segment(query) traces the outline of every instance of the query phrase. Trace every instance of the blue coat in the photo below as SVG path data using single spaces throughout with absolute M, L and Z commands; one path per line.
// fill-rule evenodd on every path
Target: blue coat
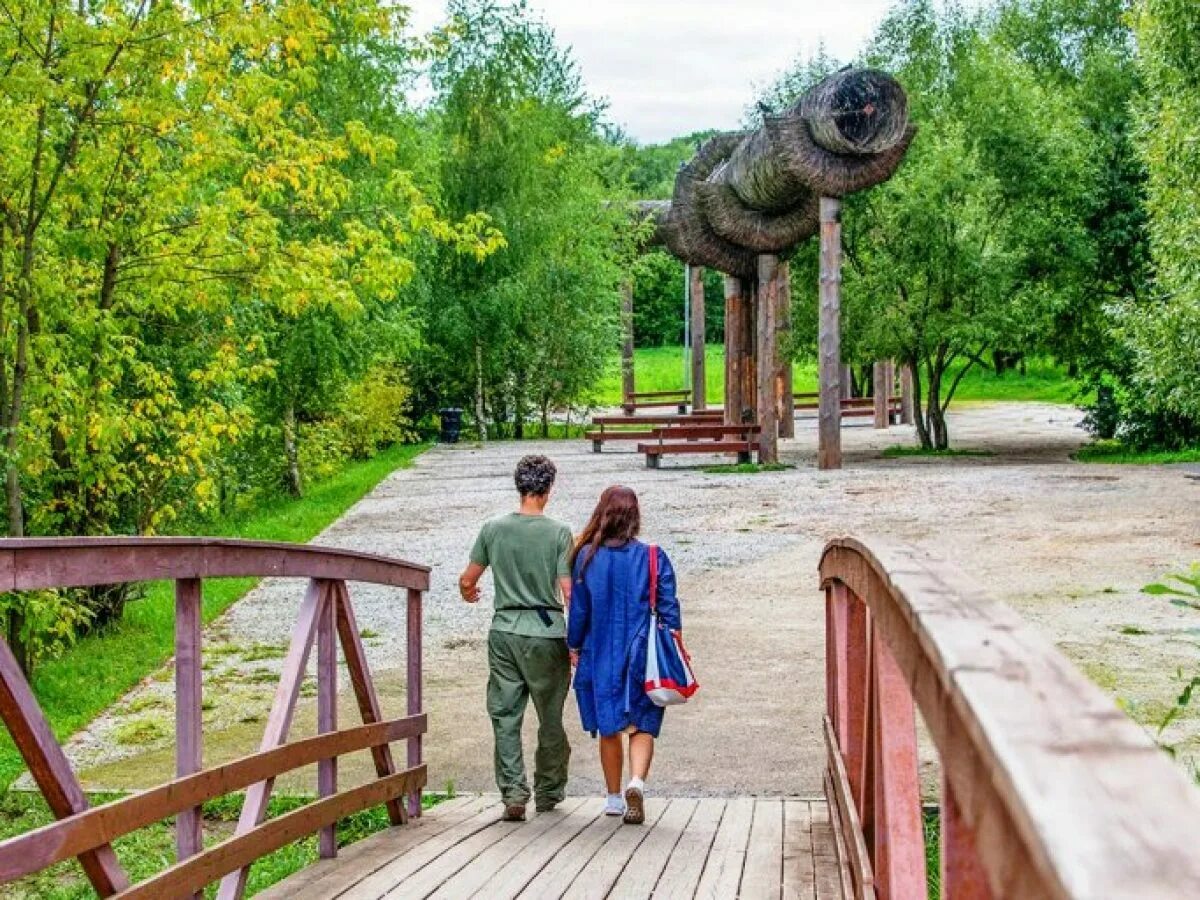
M 657 737 L 665 710 L 653 704 L 645 694 L 644 685 L 649 618 L 649 547 L 637 540 L 618 547 L 601 547 L 584 571 L 585 549 L 579 554 L 574 569 L 574 580 L 568 618 L 568 647 L 582 652 L 573 682 L 584 730 L 611 736 L 631 725 Z M 659 548 L 658 612 L 662 621 L 671 629 L 682 629 L 675 575 L 670 560 Z

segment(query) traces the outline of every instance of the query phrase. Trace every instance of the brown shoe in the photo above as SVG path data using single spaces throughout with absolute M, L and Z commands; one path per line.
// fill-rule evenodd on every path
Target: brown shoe
M 524 804 L 506 804 L 501 821 L 508 822 L 524 822 L 526 819 L 526 808 Z
M 623 819 L 625 824 L 639 825 L 643 824 L 645 820 L 643 791 L 630 786 L 625 792 L 626 810 Z

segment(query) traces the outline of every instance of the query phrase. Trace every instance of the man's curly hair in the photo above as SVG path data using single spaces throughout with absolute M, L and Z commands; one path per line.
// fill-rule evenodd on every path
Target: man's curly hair
M 544 496 L 550 491 L 554 484 L 556 477 L 556 466 L 548 457 L 541 455 L 526 455 L 517 464 L 514 475 L 516 487 L 521 496 Z

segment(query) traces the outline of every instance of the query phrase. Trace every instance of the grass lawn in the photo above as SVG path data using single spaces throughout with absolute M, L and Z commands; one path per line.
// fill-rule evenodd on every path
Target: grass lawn
M 955 401 L 1037 401 L 1069 404 L 1077 400 L 1078 388 L 1062 368 L 1046 360 L 1029 360 L 1025 376 L 1014 370 L 1001 376 L 977 366 L 965 375 L 955 395 Z M 684 386 L 683 351 L 679 346 L 637 349 L 635 357 L 635 378 L 637 391 L 657 391 L 679 389 Z M 724 348 L 720 345 L 709 345 L 706 358 L 706 385 L 709 402 L 719 402 L 724 390 Z M 619 362 L 615 361 L 598 388 L 599 403 L 608 406 L 618 406 L 622 398 Z M 794 391 L 799 392 L 817 391 L 817 374 L 815 361 L 797 362 L 794 367 Z
M 914 457 L 989 457 L 994 455 L 991 451 L 951 448 L 938 450 L 934 449 L 926 449 L 919 446 L 895 445 L 882 450 L 881 456 L 886 459 L 890 459 Z
M 1176 451 L 1139 451 L 1129 449 L 1118 441 L 1100 440 L 1084 446 L 1078 450 L 1074 457 L 1077 461 L 1093 463 L 1146 465 L 1155 464 L 1200 463 L 1200 447 Z
M 174 590 L 170 582 L 149 583 L 144 597 L 128 605 L 123 620 L 103 633 L 86 637 L 57 658 L 40 663 L 34 671 L 33 688 L 58 739 L 63 740 L 82 727 L 166 660 L 174 651 Z M 277 499 L 241 515 L 213 521 L 203 526 L 206 535 L 297 542 L 310 541 L 394 470 L 407 467 L 428 445 L 390 447 L 369 461 L 352 463 L 335 476 L 311 486 L 303 499 Z M 205 623 L 215 619 L 255 584 L 256 579 L 223 579 L 204 582 L 203 608 Z M 6 732 L 0 736 L 0 791 L 4 791 L 24 771 L 24 764 Z
M 173 819 L 138 830 L 116 841 L 114 847 L 120 861 L 134 883 L 156 874 L 175 862 Z M 69 860 L 6 887 L 4 896 L 61 900 L 91 898 L 95 895 L 75 860 Z M 317 860 L 317 837 L 311 835 L 267 855 L 252 866 L 247 883 L 247 895 L 253 895 Z M 22 792 L 11 792 L 0 797 L 0 839 L 11 837 L 53 822 L 54 817 L 39 795 Z M 204 843 L 210 846 L 230 837 L 236 824 L 244 794 L 235 794 L 207 803 L 204 808 Z M 389 826 L 384 807 L 375 807 L 341 820 L 338 829 L 338 843 L 341 848 Z M 268 818 L 292 811 L 311 801 L 312 797 L 275 797 L 269 803 Z M 121 798 L 122 794 L 93 794 L 88 797 L 93 806 Z M 446 799 L 445 795 L 424 794 L 423 807 L 428 808 Z M 216 885 L 212 885 L 204 892 L 208 898 L 216 895 Z

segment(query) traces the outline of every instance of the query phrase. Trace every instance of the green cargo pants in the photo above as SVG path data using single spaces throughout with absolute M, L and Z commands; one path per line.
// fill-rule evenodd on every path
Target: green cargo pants
M 534 786 L 538 803 L 560 801 L 565 797 L 570 748 L 562 723 L 562 714 L 570 683 L 569 655 L 564 639 L 516 635 L 492 630 L 488 635 L 489 677 L 487 691 L 487 708 L 493 724 L 495 747 L 494 763 L 497 784 L 505 804 L 526 804 L 531 796 L 525 770 L 521 737 L 523 718 L 528 701 L 532 699 L 539 721 Z

